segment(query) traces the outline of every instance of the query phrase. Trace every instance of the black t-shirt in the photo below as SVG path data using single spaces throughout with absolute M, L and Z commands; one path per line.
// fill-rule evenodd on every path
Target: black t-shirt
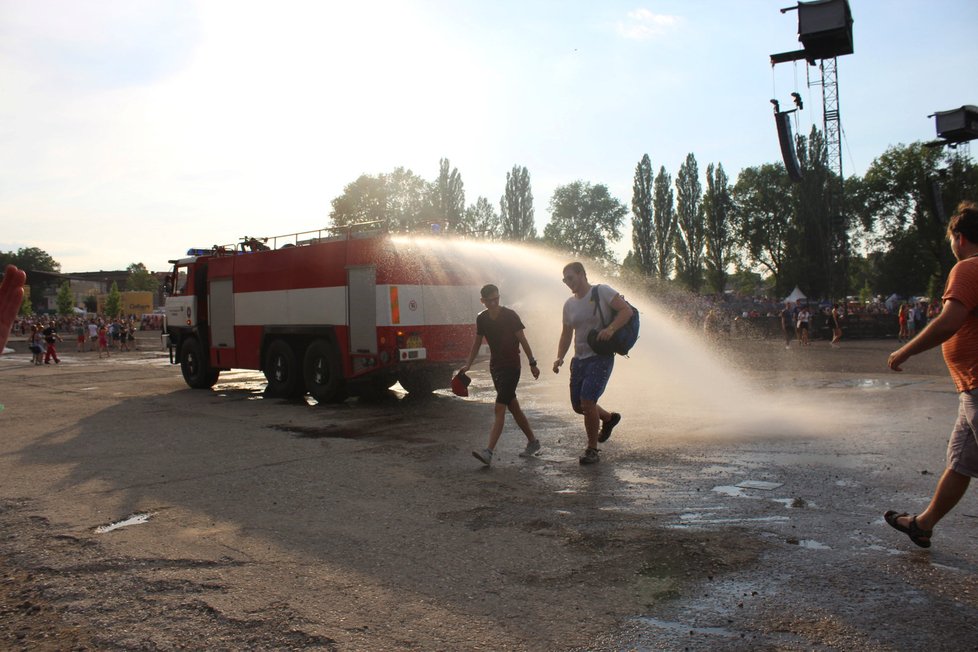
M 478 314 L 476 323 L 477 329 L 477 334 L 486 337 L 490 350 L 490 368 L 513 367 L 520 367 L 519 342 L 515 334 L 525 329 L 524 325 L 516 312 L 506 307 L 500 307 L 500 312 L 496 319 L 490 318 L 488 309 Z
M 56 329 L 52 327 L 46 327 L 42 332 L 45 337 L 45 341 L 48 343 L 56 343 Z

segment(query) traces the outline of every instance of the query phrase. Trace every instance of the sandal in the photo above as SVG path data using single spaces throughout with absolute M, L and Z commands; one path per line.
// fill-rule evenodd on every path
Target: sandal
M 884 520 L 893 528 L 908 535 L 912 542 L 918 546 L 924 548 L 929 548 L 931 545 L 932 530 L 924 530 L 919 527 L 916 522 L 916 515 L 912 516 L 907 513 L 898 513 L 891 510 L 884 513 Z M 898 524 L 897 519 L 902 517 L 910 517 L 910 522 L 909 527 Z

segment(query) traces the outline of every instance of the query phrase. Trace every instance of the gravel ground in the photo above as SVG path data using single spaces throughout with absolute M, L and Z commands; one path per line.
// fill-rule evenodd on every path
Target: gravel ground
M 566 405 L 564 376 L 522 381 L 520 399 L 545 447 L 540 458 L 518 458 L 522 437 L 509 421 L 492 468 L 482 468 L 469 453 L 483 446 L 493 400 L 486 371 L 475 367 L 472 397 L 464 401 L 441 391 L 424 401 L 400 394 L 328 407 L 264 398 L 260 374 L 226 372 L 213 391 L 191 391 L 147 335 L 140 351 L 105 359 L 65 351 L 62 364 L 33 368 L 21 352 L 0 359 L 0 648 L 29 650 L 292 649 L 359 650 L 978 650 L 978 563 L 975 498 L 970 494 L 936 532 L 932 549 L 923 551 L 881 522 L 883 510 L 922 510 L 940 471 L 956 400 L 937 351 L 913 359 L 902 376 L 884 369 L 893 342 L 848 342 L 839 350 L 819 341 L 804 350 L 770 341 L 725 341 L 704 350 L 706 358 L 723 361 L 723 373 L 666 356 L 621 361 L 606 399 L 625 416 L 595 467 L 578 466 L 582 426 Z M 730 371 L 740 395 L 716 379 Z M 691 391 L 670 393 L 670 385 L 689 385 Z

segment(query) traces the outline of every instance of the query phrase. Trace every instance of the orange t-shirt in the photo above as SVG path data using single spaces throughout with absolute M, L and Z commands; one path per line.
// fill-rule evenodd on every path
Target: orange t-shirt
M 968 311 L 968 316 L 958 331 L 942 344 L 942 352 L 951 376 L 959 392 L 978 389 L 978 258 L 973 257 L 958 262 L 951 270 L 942 300 L 954 299 L 963 304 Z

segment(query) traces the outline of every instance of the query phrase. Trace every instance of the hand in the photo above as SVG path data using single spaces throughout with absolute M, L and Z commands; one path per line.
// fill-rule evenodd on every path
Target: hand
M 554 375 L 559 373 L 559 368 L 563 365 L 564 361 L 561 357 L 555 361 L 553 365 L 553 371 Z
M 538 379 L 540 375 L 540 371 L 537 365 L 535 364 L 530 367 L 530 369 L 532 374 L 534 378 L 534 379 Z
M 615 331 L 610 325 L 598 332 L 597 339 L 600 341 L 605 341 L 611 338 Z
M 7 341 L 13 321 L 22 303 L 24 294 L 23 288 L 26 282 L 26 274 L 13 265 L 7 265 L 0 288 L 0 351 L 1 353 Z
M 902 371 L 901 365 L 910 357 L 904 353 L 902 348 L 890 354 L 886 365 L 892 370 L 898 372 Z

